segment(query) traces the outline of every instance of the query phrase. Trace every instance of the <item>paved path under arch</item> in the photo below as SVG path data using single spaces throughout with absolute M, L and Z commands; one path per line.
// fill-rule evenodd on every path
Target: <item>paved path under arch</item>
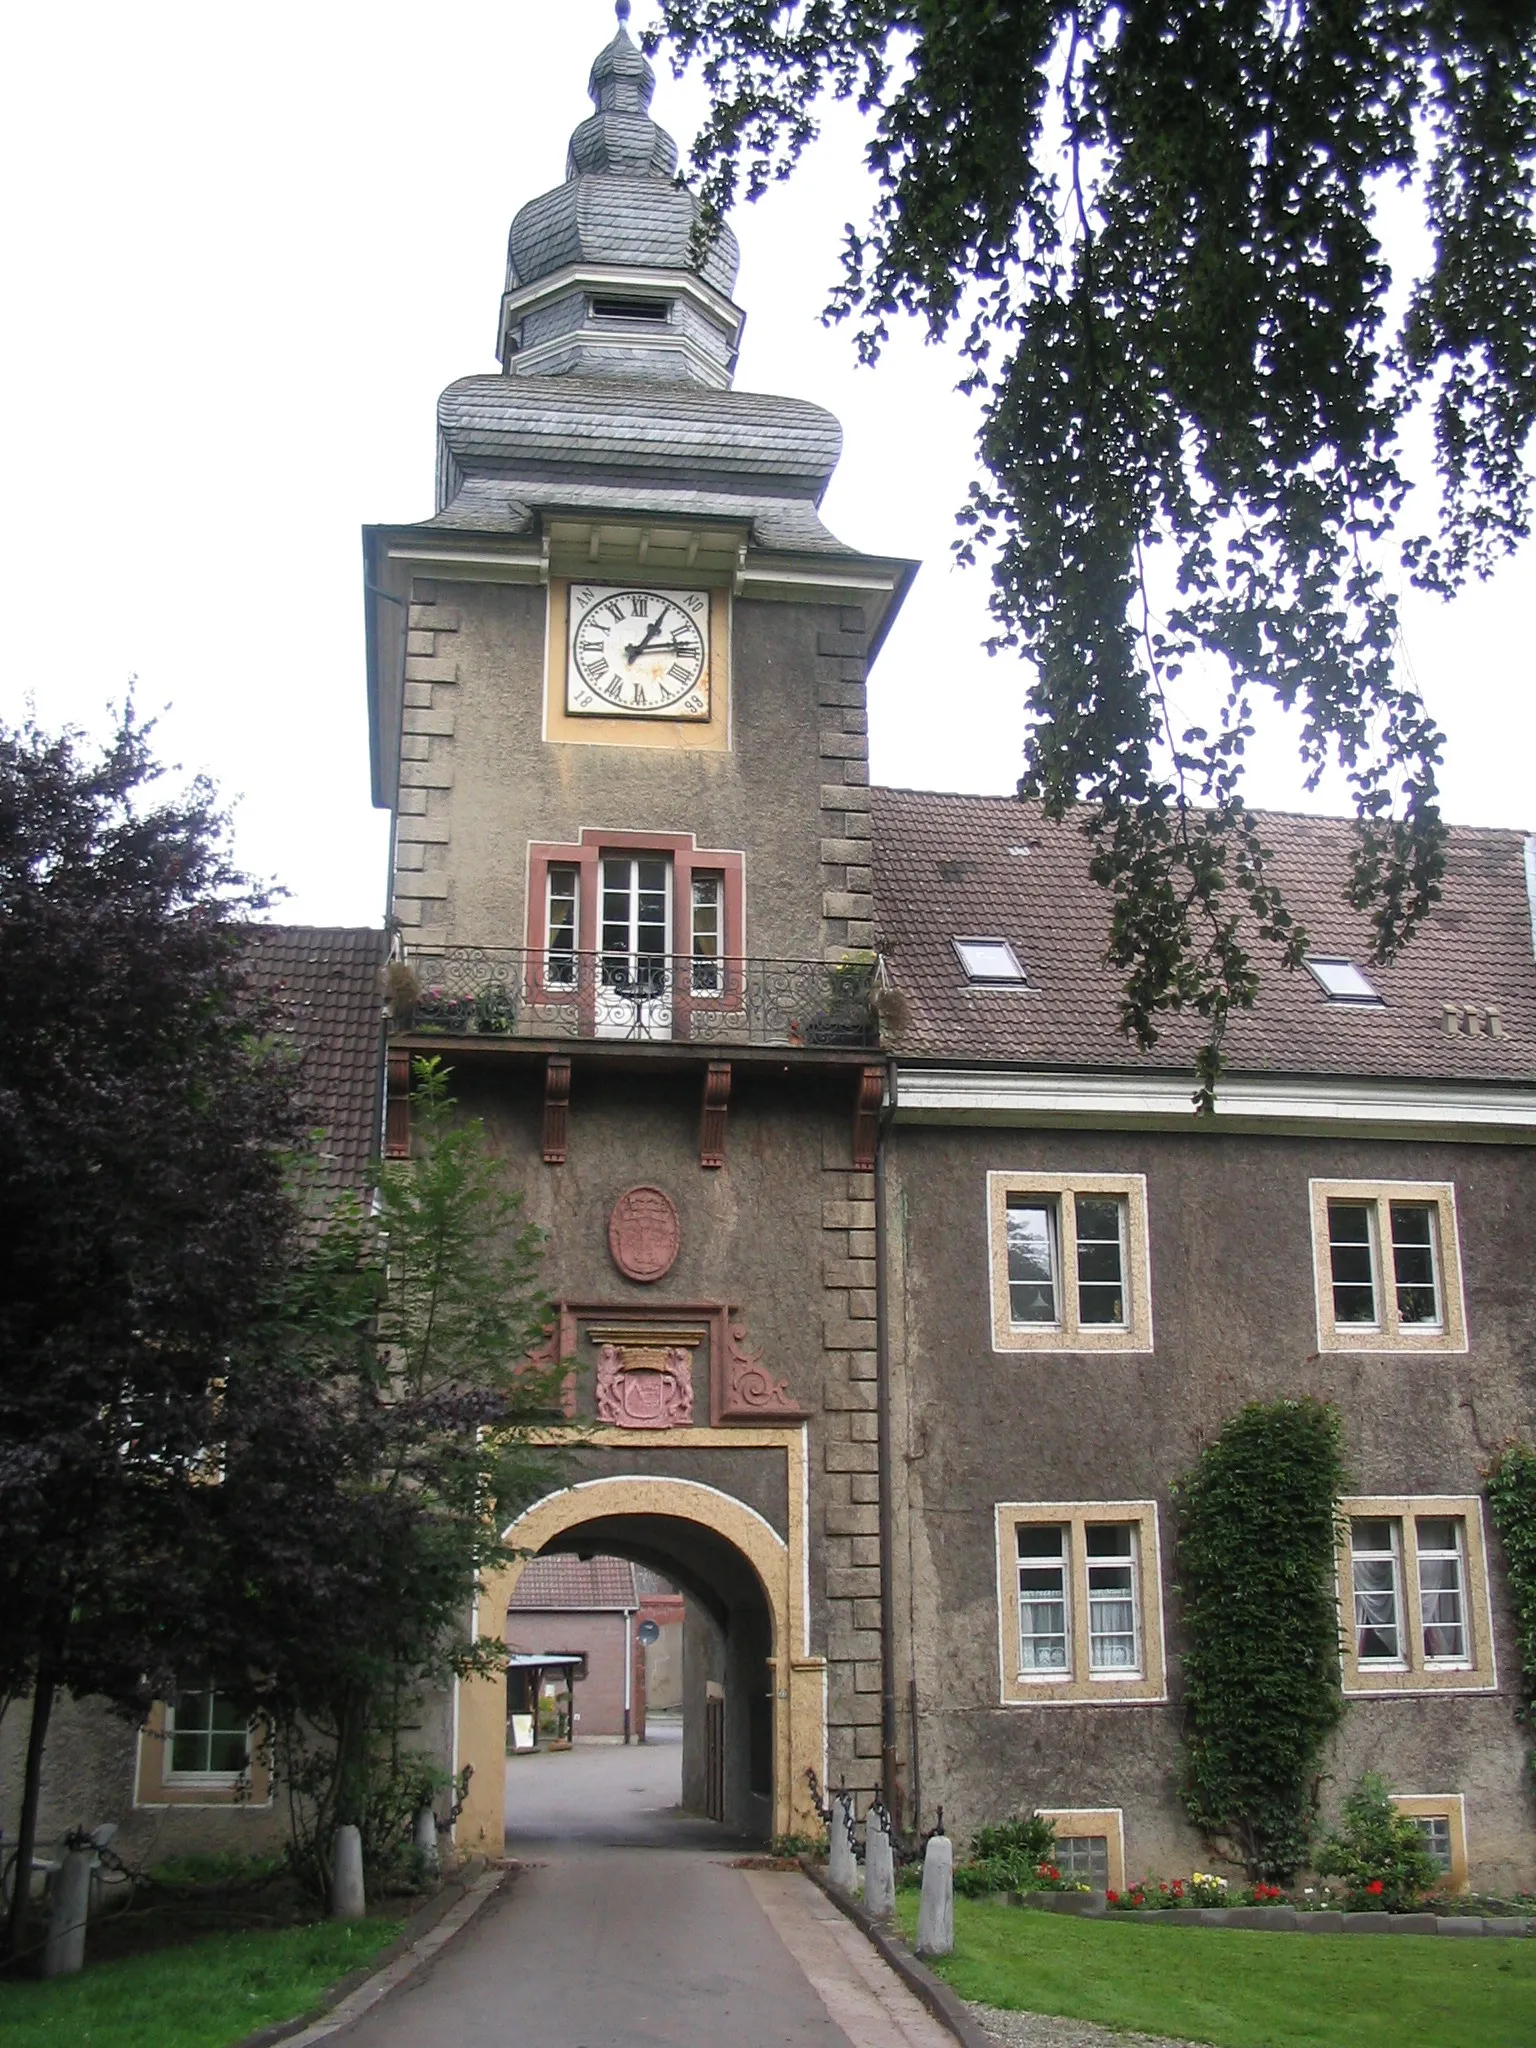
M 920 2048 L 954 2048 L 953 2037 L 933 2020 L 846 1918 L 801 1875 L 732 1868 L 748 1845 L 678 1810 L 681 1746 L 665 1740 L 632 1747 L 592 1745 L 508 1761 L 509 1852 L 523 1864 L 503 1889 L 435 1959 L 361 2020 L 329 2038 L 339 2048 L 504 2048 L 524 2042 L 543 2048 Z

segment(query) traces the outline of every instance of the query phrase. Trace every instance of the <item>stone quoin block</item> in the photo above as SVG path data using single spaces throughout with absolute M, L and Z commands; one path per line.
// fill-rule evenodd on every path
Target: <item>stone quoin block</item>
M 417 656 L 407 656 L 405 668 L 405 680 L 427 683 L 453 684 L 458 682 L 458 665 L 455 659 Z
M 866 651 L 863 632 L 830 632 L 822 630 L 817 633 L 817 654 L 821 657 L 862 659 Z
M 403 787 L 398 791 L 397 806 L 398 814 L 403 818 L 408 816 L 425 814 L 427 810 L 427 794 L 424 789 L 408 788 Z
M 872 907 L 871 900 L 867 895 L 838 891 L 826 891 L 823 896 L 823 913 L 828 917 L 846 917 L 850 918 L 867 917 Z
M 401 788 L 436 789 L 452 788 L 453 783 L 453 766 L 445 761 L 416 761 L 402 760 L 400 771 Z
M 396 833 L 397 844 L 412 842 L 447 844 L 451 838 L 451 827 L 447 819 L 421 816 L 402 816 L 398 821 Z
M 435 633 L 431 630 L 423 630 L 409 629 L 406 638 L 406 651 L 408 655 L 432 657 L 436 652 Z
M 403 732 L 400 741 L 401 761 L 421 761 L 430 758 L 431 749 L 429 737 L 408 731 Z
M 879 1693 L 882 1682 L 882 1667 L 878 1660 L 863 1662 L 855 1664 L 855 1687 L 859 1693 Z
M 878 1471 L 878 1452 L 875 1443 L 851 1443 L 833 1442 L 824 1447 L 824 1461 L 827 1472 L 874 1473 Z
M 404 695 L 403 700 L 405 708 L 430 708 L 433 702 L 434 685 L 427 683 L 408 682 L 404 686 Z
M 878 1438 L 878 1418 L 876 1413 L 853 1412 L 849 1417 L 851 1440 L 857 1442 L 877 1443 Z
M 873 1383 L 828 1379 L 823 1386 L 823 1408 L 835 1412 L 851 1412 L 874 1408 L 876 1401 L 876 1393 Z
M 408 707 L 403 714 L 403 731 L 408 734 L 423 734 L 444 737 L 452 737 L 455 729 L 455 715 L 453 711 L 444 709 L 421 709 Z
M 878 1572 L 881 1560 L 878 1535 L 865 1535 L 852 1538 L 850 1561 L 854 1567 L 872 1567 Z
M 863 759 L 867 752 L 867 741 L 864 735 L 855 733 L 851 734 L 840 730 L 822 730 L 819 736 L 819 751 L 823 759 Z
M 867 789 L 843 784 L 822 784 L 820 794 L 820 807 L 824 810 L 851 812 L 869 812 L 873 804 Z
M 828 1510 L 824 1518 L 826 1533 L 851 1536 L 878 1536 L 878 1511 L 874 1506 L 864 1505 L 854 1506 L 850 1505 Z
M 879 1598 L 880 1578 L 878 1569 L 829 1567 L 826 1574 L 826 1589 L 829 1598 L 842 1599 Z
M 856 1473 L 849 1475 L 850 1498 L 853 1503 L 878 1506 L 880 1496 L 878 1470 L 871 1472 Z
M 823 1229 L 874 1229 L 876 1220 L 873 1200 L 823 1200 Z
M 422 628 L 436 632 L 453 632 L 459 630 L 460 614 L 456 608 L 437 604 L 417 601 L 409 606 L 408 629 Z

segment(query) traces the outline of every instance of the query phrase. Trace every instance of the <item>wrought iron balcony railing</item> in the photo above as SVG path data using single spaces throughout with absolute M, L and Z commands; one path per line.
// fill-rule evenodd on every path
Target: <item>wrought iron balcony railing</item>
M 440 951 L 407 950 L 390 971 L 390 1014 L 394 1031 L 508 1039 L 581 1039 L 772 1047 L 873 1048 L 880 1044 L 878 963 L 699 957 L 689 955 L 585 953 L 456 947 Z

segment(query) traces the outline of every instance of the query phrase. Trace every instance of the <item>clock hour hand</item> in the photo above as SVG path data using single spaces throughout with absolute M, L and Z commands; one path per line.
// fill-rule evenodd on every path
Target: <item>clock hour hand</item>
M 692 654 L 697 653 L 697 642 L 685 642 L 674 639 L 666 642 L 658 642 L 645 651 L 653 653 Z
M 626 660 L 631 665 L 640 654 L 648 649 L 652 641 L 661 629 L 661 622 L 657 620 L 649 623 L 643 638 L 638 642 L 625 648 Z

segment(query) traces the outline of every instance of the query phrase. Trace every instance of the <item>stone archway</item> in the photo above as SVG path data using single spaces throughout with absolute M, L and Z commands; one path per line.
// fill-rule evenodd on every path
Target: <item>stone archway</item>
M 808 1655 L 804 1561 L 756 1510 L 730 1495 L 697 1481 L 661 1475 L 621 1474 L 577 1482 L 534 1503 L 504 1532 L 505 1540 L 530 1555 L 553 1549 L 571 1549 L 583 1533 L 597 1546 L 627 1550 L 641 1560 L 661 1562 L 686 1581 L 691 1573 L 706 1596 L 712 1568 L 718 1578 L 721 1547 L 753 1578 L 767 1610 L 771 1641 L 768 1663 L 772 1696 L 772 1823 L 774 1832 L 815 1832 L 820 1824 L 811 1802 L 806 1769 L 825 1775 L 825 1660 Z M 474 1766 L 466 1802 L 457 1824 L 456 1842 L 462 1852 L 498 1855 L 504 1849 L 506 1685 L 499 1675 L 460 1682 L 456 1701 L 455 1768 Z M 477 1609 L 477 1634 L 500 1639 L 505 1629 L 507 1609 L 526 1557 L 488 1578 Z

